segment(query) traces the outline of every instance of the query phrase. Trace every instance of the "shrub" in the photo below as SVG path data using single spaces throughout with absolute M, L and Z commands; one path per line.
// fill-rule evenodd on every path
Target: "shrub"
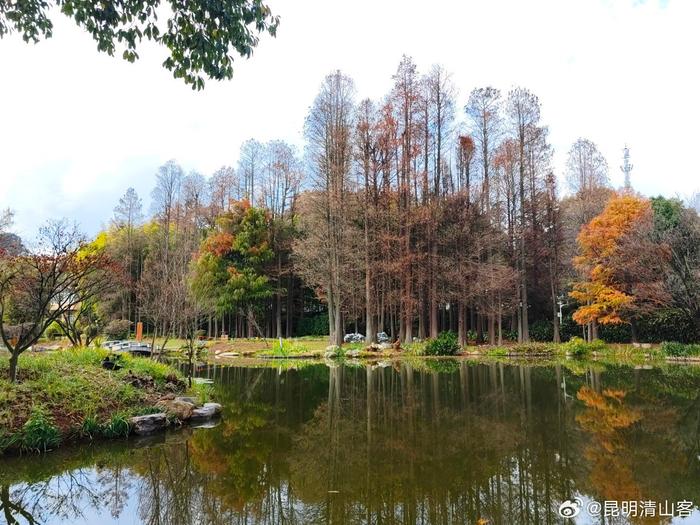
M 638 330 L 640 340 L 645 342 L 656 343 L 667 341 L 677 341 L 681 343 L 697 343 L 700 339 L 700 334 L 693 320 L 686 313 L 681 310 L 672 308 L 660 310 L 647 317 L 640 320 Z
M 663 354 L 673 357 L 683 357 L 700 355 L 700 344 L 685 344 L 678 342 L 663 342 L 661 345 L 661 350 Z
M 628 343 L 631 339 L 631 325 L 624 323 L 619 323 L 617 324 L 599 325 L 598 330 L 600 339 L 608 343 Z
M 517 330 L 504 330 L 502 335 L 505 340 L 513 342 L 518 340 L 518 334 Z
M 117 320 L 110 321 L 107 325 L 104 330 L 104 334 L 110 339 L 123 339 L 128 338 L 132 323 L 128 320 L 121 319 Z
M 20 433 L 19 442 L 20 448 L 25 451 L 41 452 L 45 452 L 59 445 L 61 440 L 59 431 L 56 427 L 46 411 L 41 407 L 33 407 L 30 417 L 25 423 Z
M 570 353 L 576 357 L 583 357 L 588 355 L 592 352 L 601 352 L 606 350 L 607 346 L 605 342 L 599 339 L 589 343 L 585 342 L 581 337 L 573 337 L 567 342 L 562 345 L 563 349 L 568 353 Z
M 326 312 L 312 317 L 306 317 L 299 320 L 296 332 L 299 336 L 319 336 L 328 335 L 329 326 L 328 315 Z
M 554 335 L 554 326 L 552 322 L 548 320 L 537 320 L 530 326 L 529 333 L 532 339 L 537 342 L 552 342 Z
M 445 356 L 454 355 L 459 352 L 460 348 L 457 339 L 457 335 L 451 331 L 439 333 L 438 338 L 431 339 L 426 342 L 424 349 L 425 355 L 436 355 Z
M 588 344 L 589 349 L 594 352 L 603 352 L 609 349 L 606 343 L 603 339 L 597 339 L 592 342 Z
M 587 355 L 590 351 L 586 342 L 582 338 L 578 337 L 572 337 L 568 342 L 563 345 L 564 348 L 567 353 L 570 353 L 577 357 L 581 357 Z

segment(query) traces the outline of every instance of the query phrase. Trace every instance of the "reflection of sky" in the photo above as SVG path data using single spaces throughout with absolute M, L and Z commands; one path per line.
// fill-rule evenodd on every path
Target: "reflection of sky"
M 46 518 L 42 523 L 49 525 L 84 524 L 91 525 L 129 525 L 143 523 L 139 511 L 141 479 L 125 469 L 122 473 L 129 487 L 124 489 L 123 506 L 117 516 L 111 515 L 108 485 L 100 483 L 100 473 L 94 469 L 81 469 L 55 477 L 44 484 L 39 482 L 27 492 L 42 498 L 32 501 L 31 497 L 25 496 L 30 503 L 26 508 L 31 512 L 35 503 L 49 512 L 56 512 L 47 516 L 37 514 L 36 518 Z M 598 525 L 602 522 L 600 515 L 596 516 L 587 513 L 588 505 L 595 500 L 580 493 L 575 496 L 582 501 L 582 511 L 576 518 L 562 522 L 578 525 Z M 676 517 L 671 520 L 670 524 L 700 524 L 700 510 L 694 509 L 690 517 L 682 518 Z M 616 517 L 613 522 L 620 525 L 634 523 L 634 521 L 623 517 Z M 26 484 L 16 486 L 12 491 L 27 491 Z M 303 515 L 302 505 L 296 503 L 296 511 Z M 72 488 L 75 499 L 66 498 Z M 63 503 L 62 512 L 57 506 Z M 21 524 L 27 523 L 20 519 Z
M 30 487 L 23 500 L 27 510 L 41 523 L 47 525 L 63 525 L 75 523 L 94 525 L 103 524 L 128 525 L 140 523 L 138 508 L 139 502 L 139 484 L 138 477 L 134 476 L 125 469 L 123 473 L 123 480 L 132 482 L 129 487 L 123 486 L 124 494 L 122 501 L 123 506 L 116 517 L 111 515 L 109 498 L 112 494 L 99 480 L 100 474 L 96 468 L 80 469 L 54 477 L 44 483 L 38 483 Z M 12 488 L 12 494 L 27 491 L 27 486 L 23 484 Z M 14 515 L 22 524 L 27 523 L 18 515 Z M 38 509 L 45 509 L 43 513 Z M 37 498 L 32 498 L 31 494 Z

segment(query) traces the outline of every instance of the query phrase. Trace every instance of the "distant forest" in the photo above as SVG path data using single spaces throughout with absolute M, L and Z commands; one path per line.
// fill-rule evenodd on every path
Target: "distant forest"
M 72 315 L 76 329 L 97 331 L 115 323 L 130 327 L 142 320 L 150 333 L 182 337 L 192 324 L 204 336 L 279 337 L 328 334 L 331 343 L 340 344 L 347 332 L 359 332 L 372 341 L 379 331 L 406 343 L 454 330 L 461 344 L 567 340 L 571 336 L 618 341 L 697 340 L 700 329 L 700 222 L 693 205 L 676 199 L 642 197 L 631 187 L 611 188 L 607 162 L 593 141 L 581 137 L 569 148 L 565 174 L 554 173 L 547 126 L 540 119 L 540 100 L 527 89 L 515 88 L 505 93 L 491 87 L 474 89 L 460 106 L 449 73 L 437 65 L 423 75 L 410 57 L 404 56 L 393 75 L 393 88 L 380 100 L 358 100 L 352 79 L 338 71 L 325 77 L 305 120 L 303 153 L 281 140 L 262 143 L 252 139 L 242 145 L 238 166 L 221 168 L 207 178 L 196 172 L 187 173 L 173 160 L 158 168 L 150 213 L 145 215 L 140 198 L 131 187 L 118 202 L 110 226 L 87 245 L 106 254 L 112 262 L 110 285 L 82 303 Z

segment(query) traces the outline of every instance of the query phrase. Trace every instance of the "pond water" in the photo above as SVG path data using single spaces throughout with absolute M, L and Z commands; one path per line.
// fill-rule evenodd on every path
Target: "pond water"
M 700 367 L 639 368 L 575 363 L 546 366 L 444 360 L 389 364 L 329 366 L 322 364 L 274 368 L 208 366 L 198 373 L 213 378 L 216 398 L 224 404 L 224 419 L 213 429 L 184 429 L 147 440 L 132 440 L 62 449 L 45 456 L 0 459 L 0 522 L 14 523 L 225 524 L 262 523 L 308 524 L 337 523 L 405 524 L 700 523 Z M 568 499 L 578 515 L 570 520 L 559 516 L 560 505 Z

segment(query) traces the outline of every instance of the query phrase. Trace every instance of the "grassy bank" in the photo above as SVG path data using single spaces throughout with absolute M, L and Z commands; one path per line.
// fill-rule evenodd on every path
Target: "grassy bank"
M 164 364 L 149 359 L 123 355 L 120 362 L 123 368 L 113 371 L 105 370 L 101 364 L 108 351 L 100 349 L 72 349 L 38 354 L 28 353 L 20 357 L 18 382 L 12 385 L 8 380 L 8 355 L 0 352 L 0 450 L 40 451 L 57 447 L 62 442 L 83 439 L 124 436 L 129 433 L 128 417 L 158 411 L 151 408 L 163 394 L 181 392 L 185 385 L 179 372 Z
M 510 343 L 499 346 L 471 344 L 461 348 L 454 341 L 436 345 L 429 340 L 415 342 L 408 345 L 404 344 L 397 350 L 393 348 L 369 349 L 365 343 L 354 343 L 344 344 L 331 353 L 327 353 L 328 341 L 327 337 L 283 339 L 281 349 L 278 339 L 234 339 L 227 341 L 212 341 L 207 343 L 209 348 L 208 360 L 249 358 L 272 359 L 276 360 L 306 358 L 323 359 L 330 356 L 334 358 L 397 358 L 439 356 L 468 356 L 474 358 L 592 358 L 611 361 L 637 362 L 667 360 L 671 361 L 688 360 L 700 360 L 700 345 L 684 344 L 669 342 L 656 345 L 608 344 L 601 340 L 588 343 L 579 338 L 573 338 L 568 342 L 559 344 L 533 342 L 524 344 Z

